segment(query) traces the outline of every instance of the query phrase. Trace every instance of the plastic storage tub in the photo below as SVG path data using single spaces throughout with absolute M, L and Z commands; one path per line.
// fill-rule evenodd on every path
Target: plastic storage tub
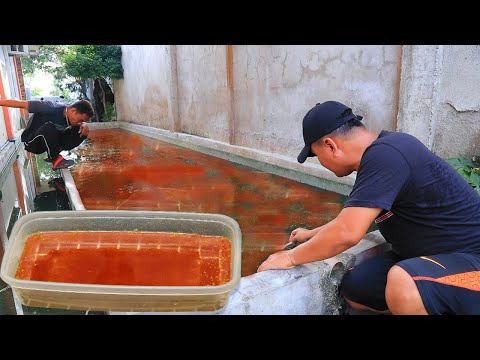
M 107 311 L 159 311 L 216 311 L 224 306 L 232 289 L 239 284 L 241 273 L 241 233 L 238 223 L 228 216 L 217 214 L 150 211 L 100 210 L 87 210 L 83 211 L 50 211 L 31 213 L 20 218 L 14 225 L 1 266 L 0 276 L 13 290 L 23 304 L 29 306 L 66 309 Z M 230 281 L 218 286 L 147 286 L 109 285 L 23 280 L 14 277 L 27 239 L 33 233 L 48 231 L 126 231 L 183 233 L 218 236 L 223 236 L 231 241 Z

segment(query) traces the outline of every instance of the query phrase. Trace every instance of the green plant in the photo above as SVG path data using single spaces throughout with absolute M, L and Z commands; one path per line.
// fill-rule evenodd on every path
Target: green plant
M 106 78 L 119 79 L 123 79 L 123 69 L 121 61 L 122 55 L 121 45 L 70 45 L 63 56 L 60 60 L 67 74 L 75 78 L 79 81 L 84 81 L 87 79 L 92 79 L 99 84 L 101 93 L 100 98 L 100 104 L 95 105 L 104 107 L 102 113 L 107 113 L 106 107 L 108 102 L 106 92 L 102 85 L 102 78 L 106 85 Z
M 103 79 L 119 79 L 123 78 L 123 69 L 121 61 L 122 55 L 121 45 L 39 45 L 39 54 L 35 56 L 21 57 L 23 73 L 27 77 L 32 77 L 36 70 L 40 70 L 46 73 L 53 75 L 55 85 L 62 93 L 65 96 L 65 92 L 77 92 L 81 94 L 79 98 L 90 100 L 87 93 L 90 80 Z M 106 102 L 104 89 L 101 89 L 102 106 L 105 112 Z M 41 94 L 34 95 L 34 89 L 32 89 L 32 96 L 40 96 Z M 66 101 L 70 100 L 66 97 Z
M 460 157 L 448 159 L 446 161 L 455 168 L 460 175 L 474 188 L 480 196 L 480 159 L 477 155 L 471 158 L 460 156 Z
M 108 122 L 114 120 L 116 120 L 116 112 L 114 107 L 113 104 L 109 103 L 107 103 L 106 106 L 106 110 L 104 114 L 102 115 L 101 120 L 103 122 Z

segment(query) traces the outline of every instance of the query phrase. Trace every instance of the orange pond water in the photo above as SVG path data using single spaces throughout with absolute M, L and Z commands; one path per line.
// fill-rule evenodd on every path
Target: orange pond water
M 279 250 L 288 242 L 290 231 L 299 226 L 313 228 L 326 223 L 335 217 L 342 209 L 345 196 L 235 163 L 121 129 L 99 129 L 90 131 L 89 138 L 75 151 L 82 160 L 70 169 L 86 210 L 153 210 L 226 214 L 238 221 L 242 232 L 242 277 L 255 273 L 258 267 L 270 254 Z
M 230 280 L 231 243 L 226 237 L 190 234 L 151 232 L 102 232 L 41 232 L 30 235 L 27 239 L 15 277 L 22 279 L 57 282 L 92 284 L 127 285 L 162 286 L 214 286 L 226 283 Z

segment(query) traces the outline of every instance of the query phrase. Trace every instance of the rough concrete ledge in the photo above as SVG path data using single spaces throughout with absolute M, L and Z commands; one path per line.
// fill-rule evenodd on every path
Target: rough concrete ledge
M 275 270 L 265 271 L 241 278 L 239 285 L 232 291 L 225 307 L 217 312 L 217 314 L 230 315 L 240 314 L 244 315 L 251 314 L 259 315 L 263 314 L 306 315 L 338 315 L 340 311 L 340 299 L 338 295 L 338 287 L 346 271 L 353 266 L 379 253 L 387 250 L 390 246 L 385 240 L 378 230 L 368 234 L 356 245 L 343 253 L 331 258 L 298 266 L 288 270 Z
M 353 263 L 355 255 L 346 255 L 342 260 L 336 257 L 329 259 L 298 266 L 288 270 L 273 270 L 257 273 L 241 279 L 238 287 L 232 290 L 226 306 L 216 313 L 226 315 L 305 315 L 338 315 L 340 309 L 337 292 L 339 282 L 343 276 L 348 264 Z
M 71 204 L 72 210 L 86 210 L 85 206 L 84 206 L 79 193 L 69 169 L 61 169 L 61 173 L 65 183 L 65 187 Z
M 348 195 L 350 193 L 356 178 L 356 174 L 352 174 L 348 176 L 340 178 L 336 177 L 332 172 L 318 164 L 307 163 L 299 164 L 296 160 L 289 157 L 264 152 L 260 150 L 237 146 L 222 142 L 189 134 L 172 132 L 167 130 L 124 122 L 110 122 L 106 123 L 92 123 L 88 126 L 92 129 L 119 128 L 127 130 L 149 137 L 157 139 L 227 160 L 301 182 L 313 186 L 344 195 Z

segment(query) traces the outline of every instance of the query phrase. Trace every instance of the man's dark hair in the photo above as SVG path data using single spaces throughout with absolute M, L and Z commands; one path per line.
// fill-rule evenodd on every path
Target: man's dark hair
M 353 128 L 357 127 L 361 127 L 365 128 L 365 126 L 360 120 L 356 119 L 351 119 L 341 126 L 330 133 L 329 135 L 333 135 L 341 137 L 344 137 L 349 135 Z
M 92 117 L 94 113 L 94 110 L 92 105 L 88 100 L 82 99 L 70 105 L 71 108 L 75 108 L 78 113 L 82 114 L 86 114 L 90 117 Z

